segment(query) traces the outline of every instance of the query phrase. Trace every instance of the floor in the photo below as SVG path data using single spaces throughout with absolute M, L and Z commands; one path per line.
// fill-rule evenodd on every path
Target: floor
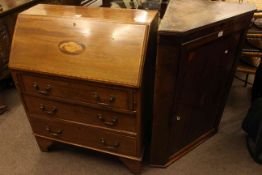
M 68 147 L 64 147 L 48 153 L 40 152 L 35 141 L 29 124 L 19 98 L 15 90 L 8 90 L 3 93 L 9 107 L 9 111 L 0 117 L 0 175 L 106 175 L 127 175 L 132 174 L 117 159 L 104 155 L 90 151 Z M 250 100 L 250 92 L 251 88 L 244 88 L 238 80 L 235 80 L 231 90 L 227 105 L 224 112 L 219 132 L 213 137 L 179 160 L 165 169 L 154 168 L 144 165 L 142 175 L 262 175 L 262 166 L 253 162 L 249 155 L 245 146 L 245 135 L 241 129 L 241 123 L 247 112 Z

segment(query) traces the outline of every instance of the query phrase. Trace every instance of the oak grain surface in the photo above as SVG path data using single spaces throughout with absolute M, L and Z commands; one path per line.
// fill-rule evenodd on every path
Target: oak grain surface
M 256 8 L 258 9 L 256 10 L 262 10 L 262 1 L 260 0 L 243 0 L 242 3 L 246 3 L 255 4 Z M 239 0 L 226 0 L 226 2 L 240 3 L 239 2 Z
M 256 9 L 254 5 L 250 4 L 244 4 L 234 3 L 209 1 L 205 0 L 173 0 L 175 1 L 170 1 L 165 14 L 159 28 L 159 32 L 171 32 L 175 35 L 184 34 L 188 32 L 192 32 L 197 29 L 217 22 L 220 22 L 227 19 L 253 11 Z

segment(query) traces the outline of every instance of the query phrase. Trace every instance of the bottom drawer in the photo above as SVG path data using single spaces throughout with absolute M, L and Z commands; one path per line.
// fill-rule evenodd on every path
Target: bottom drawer
M 115 134 L 104 130 L 73 123 L 68 122 L 64 121 L 59 121 L 55 119 L 44 119 L 35 117 L 31 117 L 30 120 L 32 128 L 34 133 L 44 136 L 53 138 L 59 140 L 65 141 L 97 149 L 108 151 L 115 153 L 133 156 L 136 156 L 136 139 L 132 137 Z

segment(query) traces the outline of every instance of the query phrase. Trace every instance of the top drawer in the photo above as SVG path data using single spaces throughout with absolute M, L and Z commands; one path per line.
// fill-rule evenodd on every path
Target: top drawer
M 124 88 L 112 87 L 108 88 L 107 86 L 92 84 L 94 83 L 88 83 L 81 81 L 77 81 L 66 79 L 64 80 L 51 77 L 45 77 L 26 74 L 22 74 L 23 87 L 23 91 L 27 93 L 34 94 L 42 96 L 61 98 L 77 102 L 82 102 L 96 105 L 101 107 L 110 108 L 117 108 L 127 110 L 133 110 L 132 101 L 132 91 Z

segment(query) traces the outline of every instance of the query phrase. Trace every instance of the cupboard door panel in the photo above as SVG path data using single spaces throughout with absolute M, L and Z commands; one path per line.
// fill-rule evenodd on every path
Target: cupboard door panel
M 170 134 L 169 150 L 169 154 L 171 154 L 171 155 L 175 153 L 181 149 L 185 146 L 186 146 L 185 142 L 187 138 L 186 137 L 186 127 L 188 122 L 190 122 L 189 120 L 191 115 L 192 109 L 190 108 L 188 109 L 186 105 L 180 104 L 178 103 L 176 106 L 177 112 L 173 114 L 171 122 L 171 126 L 172 126 Z
M 182 56 L 180 62 L 180 68 L 178 76 L 178 80 L 177 91 L 173 108 L 174 114 L 172 121 L 173 125 L 171 133 L 170 145 L 172 152 L 176 152 L 180 148 L 190 143 L 215 127 L 215 122 L 218 112 L 218 108 L 222 100 L 225 89 L 230 77 L 230 75 L 234 61 L 240 36 L 239 34 L 233 35 L 235 34 L 218 39 L 215 43 L 212 41 L 206 44 L 194 48 L 190 46 L 190 44 L 183 46 Z M 180 116 L 183 120 L 177 121 L 177 116 Z M 180 145 L 177 144 L 178 141 Z

